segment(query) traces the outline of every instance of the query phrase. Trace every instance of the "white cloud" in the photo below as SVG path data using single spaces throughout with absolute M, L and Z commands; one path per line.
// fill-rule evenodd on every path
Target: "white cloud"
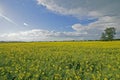
M 28 41 L 26 40 L 30 41 L 34 40 L 32 41 L 37 40 L 41 40 L 45 38 L 46 38 L 46 36 L 48 33 L 49 32 L 45 30 L 41 30 L 33 29 L 35 30 L 23 31 L 16 33 L 10 33 L 1 35 L 2 39 L 4 40 L 17 41 L 21 40 L 20 41 L 22 40 L 23 41 Z
M 85 32 L 83 31 L 87 30 L 87 27 L 82 25 L 78 23 L 79 24 L 74 24 L 72 27 L 73 30 L 80 32 Z
M 70 1 L 66 0 L 37 0 L 38 2 L 38 4 L 40 4 L 44 6 L 48 9 L 57 13 L 59 13 L 65 15 L 71 15 L 77 17 L 82 17 L 80 16 L 86 14 L 86 13 L 87 12 L 85 8 L 84 11 L 81 7 L 77 7 L 76 9 L 76 7 L 72 7 L 71 4 L 75 4 L 73 3 L 69 0 Z M 74 0 L 72 0 L 72 1 L 73 1 Z M 71 7 L 71 8 L 70 9 L 70 7 Z M 80 15 L 80 14 L 81 14 L 82 15 Z
M 34 30 L 24 31 L 23 31 L 15 33 L 8 33 L 0 35 L 0 40 L 3 41 L 1 40 L 12 41 L 45 41 L 60 40 L 66 40 L 73 39 L 71 40 L 76 39 L 83 39 L 83 35 L 84 37 L 86 35 L 87 37 L 87 33 L 73 32 L 58 32 L 45 30 L 37 29 L 32 29 Z
M 28 26 L 28 24 L 27 23 L 23 23 L 24 26 Z
M 108 15 L 119 15 L 120 10 L 119 7 L 120 1 L 116 0 L 112 1 L 114 0 L 98 0 L 100 1 L 96 0 L 89 0 L 91 1 L 87 0 L 36 0 L 39 2 L 37 3 L 46 7 L 46 8 L 52 11 L 62 14 L 66 15 L 70 15 L 74 16 L 78 18 L 81 18 L 82 16 L 97 17 Z

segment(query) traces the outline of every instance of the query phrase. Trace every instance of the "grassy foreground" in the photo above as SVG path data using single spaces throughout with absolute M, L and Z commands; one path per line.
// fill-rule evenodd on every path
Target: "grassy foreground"
M 0 43 L 0 80 L 120 80 L 120 41 L 106 42 L 101 42 L 97 41 L 99 42 L 41 42 L 21 43 Z

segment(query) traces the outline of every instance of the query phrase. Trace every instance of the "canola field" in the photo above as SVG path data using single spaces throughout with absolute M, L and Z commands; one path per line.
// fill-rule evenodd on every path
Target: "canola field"
M 0 80 L 120 80 L 120 41 L 102 42 L 98 41 L 94 42 L 93 41 L 89 42 L 40 42 L 14 43 L 0 43 Z

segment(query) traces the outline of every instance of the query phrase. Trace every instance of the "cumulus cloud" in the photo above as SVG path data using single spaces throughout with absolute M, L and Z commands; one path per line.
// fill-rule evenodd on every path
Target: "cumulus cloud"
M 79 24 L 76 24 L 72 25 L 72 29 L 76 31 L 80 32 L 84 31 L 83 32 L 87 30 L 87 27 L 82 25 L 78 23 Z

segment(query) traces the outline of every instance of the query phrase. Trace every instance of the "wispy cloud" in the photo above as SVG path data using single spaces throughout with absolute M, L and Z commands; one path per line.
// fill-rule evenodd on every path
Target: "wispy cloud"
M 5 20 L 15 25 L 17 25 L 14 21 L 1 13 L 0 12 L 0 17 L 1 17 Z

